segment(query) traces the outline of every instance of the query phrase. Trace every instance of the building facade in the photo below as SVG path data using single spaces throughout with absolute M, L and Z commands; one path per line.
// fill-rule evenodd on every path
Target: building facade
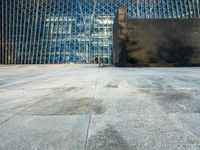
M 106 63 L 112 64 L 113 46 L 112 41 L 113 21 L 119 7 L 122 6 L 127 6 L 127 13 L 129 18 L 145 19 L 158 18 L 166 19 L 169 18 L 200 18 L 200 7 L 199 0 L 0 0 L 0 17 L 1 21 L 0 26 L 0 64 L 46 64 L 85 63 L 97 63 L 102 60 Z

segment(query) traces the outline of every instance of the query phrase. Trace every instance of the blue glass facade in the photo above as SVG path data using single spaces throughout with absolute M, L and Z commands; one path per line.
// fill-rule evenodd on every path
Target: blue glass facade
M 113 22 L 119 6 L 127 6 L 128 17 L 133 18 L 145 19 L 156 18 L 200 18 L 200 7 L 199 0 L 0 0 L 1 14 L 1 22 L 0 27 L 1 31 L 0 42 L 0 63 L 5 64 L 53 64 L 76 63 L 94 63 L 95 59 L 99 58 L 105 62 L 112 64 L 112 30 Z

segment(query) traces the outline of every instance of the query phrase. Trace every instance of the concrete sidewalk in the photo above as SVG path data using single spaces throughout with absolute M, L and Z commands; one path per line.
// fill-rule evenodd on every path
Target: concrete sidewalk
M 100 68 L 96 65 L 27 65 L 23 66 L 13 65 L 0 65 L 0 150 L 101 150 L 200 150 L 200 68 L 118 68 L 110 67 Z

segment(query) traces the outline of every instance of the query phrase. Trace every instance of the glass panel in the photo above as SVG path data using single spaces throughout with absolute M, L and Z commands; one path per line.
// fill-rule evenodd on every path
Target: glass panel
M 0 49 L 1 47 L 0 59 L 1 63 L 41 64 L 78 63 L 95 63 L 95 59 L 100 58 L 108 63 L 112 63 L 112 27 L 115 16 L 119 6 L 127 6 L 127 17 L 130 18 L 148 19 L 155 18 L 195 18 L 199 17 L 199 0 L 42 0 L 38 1 L 32 0 L 7 0 L 0 2 L 1 12 L 1 26 L 0 26 L 2 33 Z M 3 48 L 3 43 L 5 43 Z

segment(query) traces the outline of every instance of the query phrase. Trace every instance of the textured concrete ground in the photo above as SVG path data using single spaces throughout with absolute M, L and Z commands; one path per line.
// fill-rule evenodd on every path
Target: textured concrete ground
M 117 68 L 111 67 L 99 68 L 95 65 L 56 65 L 10 66 L 0 65 L 0 150 L 79 150 L 174 150 L 200 150 L 200 68 Z

